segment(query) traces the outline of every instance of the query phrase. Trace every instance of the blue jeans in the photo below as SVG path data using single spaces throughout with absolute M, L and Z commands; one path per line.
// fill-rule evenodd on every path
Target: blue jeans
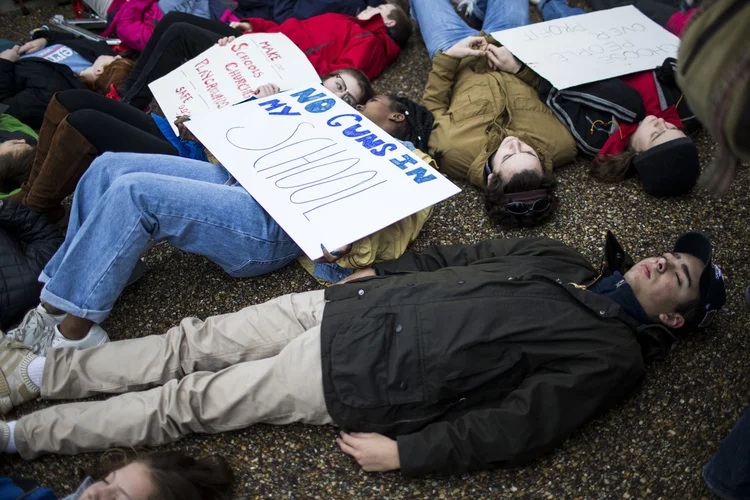
M 750 499 L 750 409 L 745 411 L 730 433 L 721 443 L 716 453 L 708 464 L 703 468 L 703 478 L 712 491 L 721 498 L 727 500 L 737 500 Z
M 124 287 L 139 258 L 151 242 L 165 241 L 182 250 L 206 256 L 234 277 L 257 276 L 281 268 L 301 255 L 301 250 L 271 217 L 223 167 L 181 157 L 127 153 L 105 153 L 95 161 L 81 179 L 75 191 L 66 240 L 41 273 L 40 279 L 45 285 L 41 294 L 41 300 L 76 316 L 99 323 L 107 317 Z
M 446 50 L 462 39 L 479 33 L 464 22 L 455 11 L 449 0 L 411 0 L 412 16 L 417 20 L 431 60 L 437 51 Z M 486 0 L 485 14 L 482 29 L 486 33 L 494 32 L 529 24 L 528 9 L 528 0 Z
M 567 4 L 566 0 L 542 0 L 535 6 L 542 15 L 544 20 L 547 21 L 587 13 L 583 9 L 571 7 Z M 487 8 L 487 4 L 488 0 L 475 0 L 474 7 L 474 15 L 479 19 L 483 19 Z
M 209 0 L 158 0 L 158 8 L 165 14 L 169 12 L 181 12 L 194 15 L 206 19 L 212 19 L 211 11 L 209 5 Z

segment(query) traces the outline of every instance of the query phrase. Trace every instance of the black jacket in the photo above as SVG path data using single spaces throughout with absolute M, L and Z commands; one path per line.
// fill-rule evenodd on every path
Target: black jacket
M 642 99 L 638 91 L 618 78 L 612 78 L 561 90 L 553 87 L 544 79 L 538 93 L 540 98 L 569 130 L 573 136 L 580 151 L 591 156 L 596 156 L 612 134 L 617 130 L 616 122 L 637 123 L 644 119 L 647 115 Z M 675 82 L 675 59 L 669 58 L 653 72 L 662 111 L 672 105 L 677 105 L 677 111 L 688 135 L 699 129 L 700 125 Z
M 42 286 L 38 281 L 39 274 L 64 240 L 64 236 L 54 224 L 50 223 L 46 217 L 19 204 L 8 200 L 0 200 L 0 328 L 4 329 L 20 320 L 25 312 L 39 303 L 39 294 Z
M 14 63 L 0 58 L 0 103 L 10 106 L 6 112 L 35 129 L 40 129 L 46 108 L 53 95 L 57 92 L 70 89 L 87 89 L 86 85 L 82 83 L 68 66 L 36 58 L 18 60 Z M 70 34 L 44 30 L 39 30 L 34 38 L 46 38 L 49 45 L 58 43 L 68 46 L 93 63 L 101 55 L 117 55 L 103 42 L 95 42 L 81 38 L 73 38 Z
M 410 476 L 438 472 L 452 473 L 522 464 L 552 449 L 588 420 L 623 399 L 644 375 L 644 362 L 637 338 L 639 327 L 615 302 L 580 287 L 594 283 L 601 274 L 575 250 L 551 239 L 533 238 L 486 241 L 475 245 L 435 247 L 420 255 L 406 254 L 398 260 L 375 265 L 378 276 L 328 288 L 321 332 L 323 384 L 327 408 L 334 421 L 345 430 L 382 433 L 397 438 L 402 473 Z M 623 270 L 631 261 L 609 242 L 610 268 Z

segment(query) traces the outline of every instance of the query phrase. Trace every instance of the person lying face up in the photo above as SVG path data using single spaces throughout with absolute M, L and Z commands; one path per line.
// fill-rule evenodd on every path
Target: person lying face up
M 490 219 L 504 227 L 532 226 L 550 219 L 555 206 L 552 169 L 569 162 L 576 156 L 576 144 L 569 132 L 537 95 L 537 89 L 541 81 L 537 75 L 514 59 L 506 49 L 493 45 L 490 37 L 469 36 L 444 51 L 435 52 L 433 65 L 423 97 L 423 104 L 436 117 L 429 143 L 429 153 L 437 158 L 443 172 L 454 178 L 467 180 L 485 190 L 485 203 Z

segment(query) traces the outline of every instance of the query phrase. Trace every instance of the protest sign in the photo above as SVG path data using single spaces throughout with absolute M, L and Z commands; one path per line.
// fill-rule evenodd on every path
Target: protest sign
M 668 57 L 676 57 L 680 39 L 648 18 L 632 5 L 579 15 L 492 33 L 493 37 L 507 48 L 520 60 L 560 90 L 578 85 L 656 68 Z
M 283 33 L 255 33 L 241 36 L 224 47 L 215 45 L 158 80 L 152 82 L 149 86 L 165 117 L 172 123 L 180 115 L 194 116 L 204 111 L 219 109 L 239 103 L 255 96 L 259 86 L 269 83 L 277 84 L 282 91 L 297 87 L 317 84 L 321 81 L 315 70 L 303 52 Z
M 256 100 L 199 116 L 186 123 L 190 130 L 282 227 L 311 259 L 322 257 L 321 244 L 331 250 L 347 245 L 459 192 L 458 188 L 396 140 L 319 84 Z

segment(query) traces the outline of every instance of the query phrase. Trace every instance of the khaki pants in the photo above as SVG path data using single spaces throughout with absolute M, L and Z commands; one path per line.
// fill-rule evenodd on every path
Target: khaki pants
M 298 422 L 321 425 L 332 423 L 323 396 L 320 344 L 320 327 L 325 303 L 323 290 L 288 295 L 230 314 L 211 317 L 204 322 L 194 318 L 185 319 L 166 334 L 116 342 L 85 350 L 50 349 L 45 365 L 41 392 L 44 399 L 75 399 L 102 393 L 123 393 L 104 401 L 63 404 L 21 417 L 15 428 L 14 439 L 20 455 L 26 460 L 48 453 L 69 454 L 106 449 L 115 446 L 154 446 L 177 440 L 189 433 L 215 433 L 243 428 L 256 423 L 283 424 Z

